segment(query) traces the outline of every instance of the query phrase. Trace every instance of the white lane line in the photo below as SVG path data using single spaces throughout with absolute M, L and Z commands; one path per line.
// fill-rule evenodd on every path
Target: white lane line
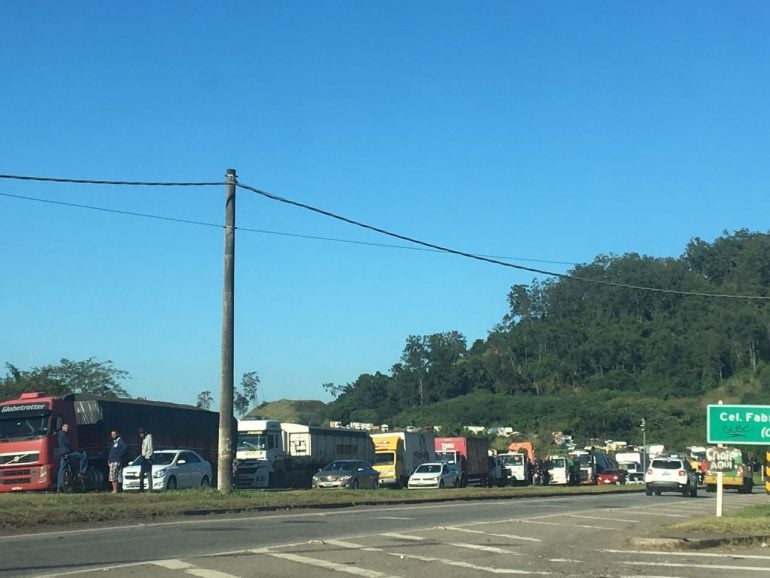
M 594 516 L 590 516 L 575 514 L 566 514 L 566 516 L 583 519 L 597 520 L 604 521 L 620 522 L 625 523 L 638 523 L 639 520 L 628 519 L 616 518 L 611 518 Z
M 511 534 L 497 533 L 487 532 L 479 530 L 472 530 L 468 528 L 463 528 L 455 526 L 450 526 L 446 527 L 436 527 L 435 529 L 451 531 L 485 535 L 489 536 L 513 539 L 517 540 L 537 542 L 542 542 L 542 540 L 536 538 Z
M 423 537 L 413 535 L 396 533 L 394 531 L 389 533 L 383 533 L 379 535 L 383 536 L 388 537 L 405 540 L 418 541 L 422 541 L 426 539 Z
M 624 565 L 636 566 L 655 567 L 685 568 L 698 569 L 714 569 L 738 571 L 754 571 L 767 573 L 769 568 L 765 566 L 761 567 L 730 565 L 697 564 L 683 563 L 666 563 L 626 561 L 619 562 Z
M 386 516 L 378 516 L 373 519 L 389 520 L 406 521 L 416 519 L 412 517 L 408 517 Z
M 458 548 L 463 548 L 482 551 L 491 553 L 512 555 L 519 556 L 524 555 L 522 553 L 501 548 L 467 543 L 448 543 L 447 545 Z
M 689 518 L 691 516 L 679 514 L 674 514 L 655 511 L 633 511 L 634 515 L 644 515 L 662 517 Z
M 202 578 L 240 578 L 232 574 L 226 573 L 216 570 L 202 568 L 178 559 L 169 559 L 167 560 L 159 560 L 150 562 L 150 564 L 172 570 L 181 570 L 185 573 Z
M 167 569 L 174 570 L 178 570 L 190 568 L 192 567 L 192 564 L 176 559 L 170 559 L 166 560 L 159 560 L 150 562 L 150 564 L 162 567 Z
M 738 559 L 770 560 L 770 555 L 756 555 L 742 554 L 737 552 L 733 553 L 717 553 L 689 551 L 685 552 L 680 552 L 664 550 L 631 550 L 609 549 L 603 549 L 599 552 L 635 555 L 674 556 L 687 557 L 717 558 Z
M 562 558 L 552 558 L 554 559 L 549 559 L 549 562 L 560 563 L 570 563 L 581 564 L 585 562 L 581 560 L 577 560 Z
M 533 520 L 521 519 L 520 522 L 526 523 L 546 525 L 559 526 L 566 527 L 585 528 L 590 529 L 611 530 L 617 530 L 617 528 L 606 527 L 576 524 L 570 524 L 551 522 L 547 522 L 539 520 Z
M 269 556 L 294 562 L 301 564 L 317 567 L 343 573 L 351 574 L 368 578 L 401 578 L 380 572 L 333 562 L 288 553 L 270 552 L 265 552 L 264 554 Z
M 405 559 L 417 560 L 422 562 L 437 563 L 476 571 L 480 571 L 495 574 L 537 575 L 549 575 L 553 573 L 542 571 L 530 571 L 517 569 L 501 568 L 496 568 L 476 565 L 465 562 L 450 560 L 446 559 L 409 554 L 390 552 L 386 552 L 388 555 Z

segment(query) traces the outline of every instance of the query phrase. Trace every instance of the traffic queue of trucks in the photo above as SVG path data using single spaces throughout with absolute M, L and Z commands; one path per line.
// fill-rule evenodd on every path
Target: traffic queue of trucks
M 437 437 L 435 441 L 436 460 L 457 464 L 462 473 L 460 486 L 464 487 L 468 485 L 485 486 L 490 486 L 489 451 L 487 438 L 473 437 Z
M 239 488 L 279 488 L 283 487 L 310 488 L 313 474 L 334 459 L 357 459 L 373 463 L 375 457 L 372 439 L 365 431 L 314 427 L 271 420 L 239 420 L 237 428 L 236 459 L 234 463 L 234 484 Z
M 88 462 L 86 484 L 91 490 L 105 487 L 107 476 L 107 454 L 112 443 L 110 433 L 113 429 L 120 431 L 128 446 L 128 455 L 132 458 L 139 454 L 141 442 L 137 429 L 143 427 L 153 434 L 155 448 L 184 448 L 194 450 L 211 463 L 217 463 L 219 417 L 217 413 L 185 405 L 82 395 L 68 395 L 64 397 L 52 397 L 37 393 L 24 393 L 17 399 L 0 403 L 0 492 L 46 490 L 55 489 L 60 461 L 57 443 L 57 433 L 65 422 L 70 425 L 69 435 L 73 450 L 86 451 Z

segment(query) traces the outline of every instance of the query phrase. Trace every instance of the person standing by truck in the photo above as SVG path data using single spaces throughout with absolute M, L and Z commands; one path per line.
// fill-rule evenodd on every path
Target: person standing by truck
M 144 481 L 145 473 L 147 476 L 148 486 L 148 490 L 151 494 L 153 490 L 152 457 L 153 455 L 153 446 L 152 435 L 144 428 L 138 428 L 139 435 L 142 440 L 141 451 L 141 459 L 142 457 L 139 476 L 139 491 L 144 492 Z
M 71 458 L 79 458 L 79 473 L 82 474 L 86 471 L 87 463 L 87 456 L 85 452 L 73 450 L 71 441 L 68 434 L 69 428 L 69 424 L 65 422 L 61 425 L 61 429 L 57 432 L 57 438 L 59 457 L 59 467 L 57 479 L 57 492 L 64 492 L 64 472 L 67 465 L 67 461 Z
M 108 478 L 112 485 L 112 493 L 118 493 L 121 476 L 121 472 L 127 451 L 127 447 L 118 430 L 113 429 L 110 434 L 113 441 L 108 454 L 108 462 L 109 476 Z

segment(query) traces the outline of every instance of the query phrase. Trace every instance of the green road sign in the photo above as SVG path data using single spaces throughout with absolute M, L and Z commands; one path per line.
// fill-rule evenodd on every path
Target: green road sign
M 770 445 L 770 406 L 724 405 L 707 405 L 707 443 L 720 444 Z

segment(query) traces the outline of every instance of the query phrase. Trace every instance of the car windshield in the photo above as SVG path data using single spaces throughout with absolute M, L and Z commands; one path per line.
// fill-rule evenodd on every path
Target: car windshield
M 442 470 L 442 464 L 421 464 L 415 471 L 415 473 L 440 473 Z
M 171 463 L 176 455 L 176 452 L 154 452 L 152 458 L 153 465 L 167 465 Z
M 324 467 L 322 471 L 356 471 L 356 463 L 349 461 L 333 461 L 328 464 Z

